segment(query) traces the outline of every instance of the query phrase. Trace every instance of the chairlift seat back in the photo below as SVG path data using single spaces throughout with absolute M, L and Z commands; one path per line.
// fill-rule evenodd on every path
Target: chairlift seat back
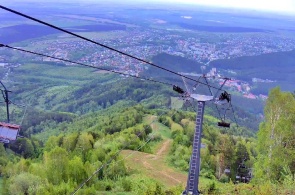
M 219 122 L 218 121 L 218 126 L 221 127 L 225 127 L 230 128 L 230 123 L 227 123 L 223 121 Z
M 6 142 L 3 140 L 9 141 L 7 142 L 16 140 L 20 127 L 19 125 L 12 124 L 0 122 L 0 139 L 4 141 L 1 142 Z

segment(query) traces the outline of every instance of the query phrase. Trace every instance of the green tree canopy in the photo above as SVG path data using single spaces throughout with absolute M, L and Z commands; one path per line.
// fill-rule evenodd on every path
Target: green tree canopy
M 264 122 L 260 126 L 258 134 L 258 160 L 255 166 L 255 178 L 265 180 L 277 181 L 282 179 L 282 173 L 285 167 L 287 167 L 290 169 L 290 173 L 294 175 L 295 171 L 295 103 L 295 99 L 291 92 L 282 92 L 279 88 L 275 88 L 270 91 L 269 97 L 266 104 L 264 113 L 265 117 Z

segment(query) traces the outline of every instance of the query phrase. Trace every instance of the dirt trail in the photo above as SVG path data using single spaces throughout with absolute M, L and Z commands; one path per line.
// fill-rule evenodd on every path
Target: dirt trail
M 169 140 L 164 140 L 155 154 L 151 154 L 140 152 L 135 152 L 133 155 L 126 159 L 126 166 L 130 169 L 134 170 L 138 170 L 148 176 L 164 184 L 165 186 L 170 187 L 180 184 L 184 186 L 187 178 L 187 175 L 175 170 L 171 167 L 169 167 L 167 161 L 166 163 L 166 158 L 169 153 L 170 148 L 173 140 L 167 139 Z M 121 153 L 124 157 L 134 152 L 130 150 L 125 150 Z
M 170 146 L 172 141 L 171 140 L 167 140 L 162 144 L 162 148 L 161 146 L 160 148 L 157 152 L 156 155 L 153 156 L 155 156 L 154 159 L 157 159 L 161 157 L 163 158 L 164 157 L 167 155 L 168 155 Z

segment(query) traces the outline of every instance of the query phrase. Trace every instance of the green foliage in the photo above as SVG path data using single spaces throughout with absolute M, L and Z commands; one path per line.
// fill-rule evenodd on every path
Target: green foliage
M 255 174 L 257 177 L 256 181 L 284 181 L 286 178 L 286 174 L 292 176 L 294 181 L 295 168 L 294 164 L 295 160 L 294 146 L 295 146 L 294 128 L 295 120 L 295 100 L 294 96 L 290 93 L 286 92 L 282 92 L 279 88 L 275 88 L 270 92 L 265 109 L 265 119 L 260 128 L 258 135 L 258 160 L 255 166 Z M 287 172 L 284 170 L 290 170 Z
M 52 71 L 48 73 L 56 79 L 54 82 L 44 74 L 45 68 L 37 71 L 40 77 L 32 78 L 25 78 L 26 82 L 39 81 L 42 85 L 46 83 L 46 87 L 35 86 L 23 89 L 16 84 L 17 100 L 32 98 L 37 107 L 47 109 L 52 111 L 40 111 L 36 109 L 29 109 L 24 121 L 22 134 L 32 137 L 19 139 L 6 149 L 21 155 L 21 158 L 10 154 L 0 144 L 0 172 L 4 179 L 3 186 L 4 191 L 13 194 L 69 194 L 76 188 L 78 184 L 98 170 L 97 175 L 92 178 L 78 194 L 94 194 L 101 193 L 112 194 L 126 192 L 132 194 L 180 194 L 184 187 L 180 186 L 170 189 L 147 177 L 130 171 L 121 155 L 114 157 L 120 149 L 136 150 L 145 143 L 147 139 L 151 138 L 152 145 L 147 144 L 139 151 L 150 152 L 160 139 L 174 139 L 167 161 L 173 166 L 182 171 L 188 171 L 195 125 L 195 113 L 187 111 L 168 110 L 163 109 L 151 110 L 144 108 L 163 108 L 169 105 L 172 93 L 164 86 L 115 77 L 105 76 L 101 78 L 95 78 L 90 82 L 83 72 L 81 77 L 73 71 L 78 67 L 74 67 L 69 73 L 59 77 Z M 266 106 L 267 113 L 272 113 L 272 109 L 278 102 L 283 111 L 282 116 L 275 127 L 277 135 L 282 135 L 282 140 L 266 143 L 259 137 L 259 151 L 256 150 L 255 139 L 249 138 L 252 134 L 247 128 L 234 126 L 230 130 L 218 129 L 216 125 L 217 120 L 214 116 L 206 115 L 204 119 L 202 143 L 207 146 L 201 149 L 201 175 L 209 181 L 202 187 L 205 193 L 221 194 L 220 182 L 224 182 L 225 186 L 233 186 L 229 182 L 235 179 L 237 167 L 244 159 L 248 167 L 252 167 L 258 155 L 258 164 L 262 167 L 266 167 L 273 162 L 271 168 L 277 171 L 275 178 L 280 180 L 279 189 L 285 189 L 286 193 L 292 192 L 294 183 L 294 168 L 292 160 L 286 160 L 283 166 L 279 166 L 279 158 L 270 163 L 264 159 L 266 155 L 262 149 L 273 144 L 272 152 L 273 158 L 283 151 L 283 156 L 294 157 L 291 149 L 294 145 L 292 141 L 293 113 L 293 100 L 288 102 L 289 95 L 280 95 L 280 91 L 274 93 L 281 100 L 275 101 L 270 95 L 270 102 Z M 259 184 L 257 188 L 246 185 L 238 185 L 237 190 L 245 190 L 252 189 L 258 192 L 267 192 L 273 185 Z M 268 137 L 269 119 L 270 115 L 266 115 L 266 120 L 261 126 L 262 132 L 260 136 Z M 252 120 L 246 112 L 238 110 L 238 119 L 245 124 Z M 71 74 L 77 77 L 73 83 L 69 81 L 62 85 L 58 85 Z M 151 121 L 143 118 L 148 117 L 156 120 L 159 113 L 166 113 L 151 125 Z M 231 174 L 225 174 L 223 170 L 231 168 Z M 265 170 L 257 169 L 257 175 L 265 173 Z M 37 97 L 31 97 L 27 90 L 31 90 Z M 24 66 L 18 74 L 28 71 Z M 213 110 L 209 107 L 206 114 Z M 52 63 L 45 65 L 52 68 Z M 36 66 L 32 64 L 26 68 Z M 159 91 L 164 94 L 158 96 Z M 43 142 L 39 141 L 35 138 L 40 138 Z M 132 106 L 138 103 L 142 105 Z
M 83 163 L 80 157 L 76 156 L 74 156 L 74 158 L 69 161 L 68 166 L 68 177 L 72 179 L 70 180 L 76 183 L 81 183 L 87 176 L 87 174 Z
M 220 182 L 224 183 L 228 183 L 230 181 L 228 176 L 224 174 L 222 174 L 219 180 Z
M 38 133 L 52 128 L 56 128 L 58 123 L 68 122 L 72 122 L 75 117 L 75 115 L 69 113 L 55 112 L 48 112 L 40 111 L 33 109 L 29 109 L 24 117 L 24 119 L 22 125 L 22 131 L 20 132 L 22 135 L 29 136 L 29 135 Z
M 10 178 L 9 194 L 13 195 L 30 194 L 39 194 L 42 189 L 47 186 L 46 182 L 44 183 L 40 177 L 33 175 L 29 173 L 22 173 L 20 174 Z
M 200 174 L 202 177 L 207 178 L 213 180 L 216 178 L 214 174 L 214 170 L 210 169 L 201 169 Z
M 109 163 L 108 162 L 121 148 L 130 149 L 136 149 L 143 144 L 152 132 L 152 128 L 148 125 L 143 123 L 143 118 L 147 111 L 141 106 L 131 107 L 119 112 L 105 112 L 104 115 L 90 114 L 72 123 L 66 125 L 65 127 L 75 133 L 69 133 L 65 135 L 61 134 L 58 136 L 50 136 L 44 145 L 39 143 L 36 139 L 28 139 L 26 138 L 18 139 L 19 144 L 9 146 L 13 149 L 22 151 L 25 158 L 32 157 L 40 157 L 34 159 L 34 162 L 28 159 L 23 158 L 15 163 L 12 163 L 5 159 L 6 153 L 3 147 L 0 151 L 3 155 L 3 173 L 6 177 L 11 178 L 17 177 L 20 173 L 25 173 L 35 177 L 42 178 L 41 181 L 46 181 L 35 194 L 68 194 L 74 190 L 76 186 L 90 176 L 100 167 L 105 164 L 104 168 L 98 172 L 97 176 L 93 178 L 83 190 L 83 193 L 95 193 L 96 189 L 103 191 L 113 191 L 126 189 L 130 191 L 137 190 L 132 187 L 131 182 L 125 181 L 120 183 L 122 178 L 128 177 L 128 173 L 123 160 L 118 156 Z M 127 123 L 126 127 L 119 127 L 116 132 L 109 134 L 106 124 L 110 127 L 114 124 L 113 120 L 123 123 Z M 41 156 L 27 156 L 29 150 L 34 152 L 34 146 L 37 151 L 42 151 Z M 4 188 L 9 190 L 15 181 L 9 179 Z M 84 126 L 84 132 L 77 132 L 77 127 Z M 105 182 L 102 186 L 96 185 L 97 181 L 101 183 Z M 113 184 L 114 181 L 119 182 L 119 187 Z M 141 150 L 150 151 L 148 146 Z M 98 118 L 102 123 L 95 124 Z M 96 125 L 102 128 L 93 128 L 92 125 Z M 24 188 L 18 191 L 29 191 Z M 87 128 L 92 128 L 89 133 Z M 154 188 L 159 191 L 159 186 Z M 31 142 L 31 145 L 26 144 Z
M 9 148 L 15 152 L 21 155 L 26 158 L 35 157 L 39 156 L 38 155 L 38 146 L 35 145 L 32 140 L 31 140 L 27 138 L 19 138 L 13 143 L 9 145 Z
M 214 180 L 216 178 L 223 182 L 227 182 L 231 179 L 235 180 L 236 172 L 238 167 L 242 162 L 246 161 L 248 167 L 253 167 L 253 160 L 256 156 L 255 144 L 253 144 L 253 140 L 240 137 L 236 137 L 221 133 L 219 129 L 218 129 L 209 122 L 215 120 L 211 117 L 207 118 L 211 121 L 206 121 L 206 117 L 203 127 L 203 135 L 202 142 L 206 147 L 201 149 L 201 170 L 200 174 L 204 177 Z M 174 114 L 171 118 L 164 115 L 161 117 L 161 121 L 169 123 L 174 129 L 172 132 L 173 143 L 171 148 L 169 160 L 172 165 L 183 171 L 188 171 L 192 148 L 192 144 L 195 128 L 194 117 L 192 114 L 183 112 L 171 112 Z M 231 171 L 229 175 L 224 174 L 225 169 L 230 169 Z
M 209 184 L 208 189 L 208 193 L 210 194 L 216 191 L 217 190 L 216 185 L 216 184 L 213 180 L 213 182 Z
M 55 148 L 49 152 L 45 152 L 44 157 L 44 164 L 46 168 L 47 177 L 50 182 L 55 185 L 68 180 L 68 170 L 69 172 L 68 165 L 69 163 L 68 154 L 65 149 L 58 147 Z

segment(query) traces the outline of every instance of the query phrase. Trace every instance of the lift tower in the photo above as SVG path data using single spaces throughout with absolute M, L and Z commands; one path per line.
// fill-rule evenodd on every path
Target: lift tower
M 196 123 L 193 141 L 193 149 L 190 161 L 189 171 L 186 188 L 182 194 L 183 195 L 199 195 L 200 193 L 198 189 L 200 169 L 200 159 L 201 141 L 202 129 L 204 113 L 205 103 L 208 101 L 212 101 L 217 104 L 224 101 L 230 102 L 230 95 L 226 91 L 221 94 L 217 100 L 216 97 L 219 92 L 220 92 L 227 81 L 231 79 L 227 78 L 223 78 L 224 80 L 220 87 L 214 96 L 213 93 L 208 83 L 207 79 L 205 75 L 200 78 L 204 78 L 208 86 L 211 95 L 191 94 L 184 79 L 183 79 L 187 92 L 177 86 L 173 86 L 173 90 L 181 94 L 182 98 L 187 101 L 191 99 L 197 100 L 197 108 Z M 223 120 L 217 124 L 219 126 L 228 128 L 231 125 Z
M 190 160 L 190 165 L 188 177 L 187 184 L 186 188 L 182 195 L 199 195 L 198 186 L 199 182 L 200 162 L 201 139 L 202 132 L 202 128 L 204 112 L 205 102 L 213 100 L 213 96 L 209 96 L 196 94 L 191 94 L 190 97 L 196 100 L 197 100 L 198 103 L 196 119 L 196 123 L 193 141 L 193 149 L 192 154 Z

